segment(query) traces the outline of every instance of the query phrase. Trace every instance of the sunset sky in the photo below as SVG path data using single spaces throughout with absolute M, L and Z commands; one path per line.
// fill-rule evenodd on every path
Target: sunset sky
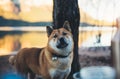
M 106 20 L 110 22 L 114 20 L 119 17 L 120 17 L 120 1 L 118 0 L 78 0 L 79 2 L 79 4 L 80 8 L 81 8 L 87 13 L 91 16 L 96 19 L 102 20 Z
M 114 20 L 118 17 L 120 17 L 120 1 L 118 0 L 78 0 L 80 8 L 84 9 L 82 10 L 84 11 L 88 13 L 89 13 L 89 16 L 90 14 L 93 18 L 101 20 L 105 20 L 110 21 L 110 22 Z M 27 3 L 28 4 L 39 6 L 40 5 L 52 5 L 53 1 L 52 3 L 53 0 L 21 0 L 19 1 L 23 1 Z
M 97 20 L 105 20 L 109 22 L 112 22 L 116 20 L 116 18 L 120 17 L 120 1 L 118 0 L 78 0 L 79 5 L 80 9 L 86 13 L 91 17 Z M 29 8 L 25 6 L 36 6 L 36 7 L 48 5 L 47 6 L 52 6 L 53 4 L 53 0 L 12 0 L 16 3 L 20 3 L 21 5 L 25 5 L 22 7 L 25 7 L 21 10 L 27 11 L 28 8 L 28 12 L 29 10 Z M 0 0 L 0 5 L 7 4 L 5 3 L 10 3 L 11 0 Z M 27 9 L 25 10 L 26 7 Z M 47 8 L 49 7 L 45 7 Z
M 20 0 L 20 2 L 22 2 L 28 5 L 32 5 L 33 6 L 34 5 L 35 6 L 48 5 L 52 5 L 53 1 L 52 3 L 53 0 Z

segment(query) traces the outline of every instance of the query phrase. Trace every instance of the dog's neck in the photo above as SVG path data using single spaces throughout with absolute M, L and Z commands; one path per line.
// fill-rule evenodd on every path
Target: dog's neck
M 66 56 L 56 54 L 52 53 L 52 60 L 54 61 L 58 59 L 59 58 L 67 58 L 68 57 L 70 53 Z
M 52 57 L 63 58 L 65 58 L 69 56 L 70 55 L 65 56 L 61 55 L 59 55 L 52 53 Z
M 49 48 L 46 48 L 47 53 L 48 51 L 52 53 L 50 53 L 52 57 L 53 62 L 54 61 L 57 60 L 59 58 L 67 58 L 70 54 L 71 52 L 67 55 L 66 56 L 57 54 L 58 53 L 54 53 L 57 51 L 55 51 L 48 47 Z

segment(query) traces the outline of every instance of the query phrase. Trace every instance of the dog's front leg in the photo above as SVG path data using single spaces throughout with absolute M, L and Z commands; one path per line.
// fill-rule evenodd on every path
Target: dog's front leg
M 36 74 L 35 74 L 31 72 L 29 73 L 28 74 L 28 79 L 35 79 Z
M 28 79 L 28 77 L 27 73 L 25 74 L 26 73 L 22 74 L 20 72 L 21 77 L 24 79 Z

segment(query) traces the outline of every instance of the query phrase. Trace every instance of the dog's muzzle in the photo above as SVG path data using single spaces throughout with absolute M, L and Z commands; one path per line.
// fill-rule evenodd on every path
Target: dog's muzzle
M 61 49 L 67 47 L 68 45 L 68 43 L 67 43 L 65 38 L 61 37 L 57 42 L 57 48 Z

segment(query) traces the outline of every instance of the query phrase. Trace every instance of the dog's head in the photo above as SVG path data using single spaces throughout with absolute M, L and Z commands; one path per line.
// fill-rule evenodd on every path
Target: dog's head
M 73 46 L 74 42 L 73 44 L 73 39 L 71 31 L 70 25 L 68 21 L 64 21 L 66 22 L 64 23 L 62 28 L 56 29 L 53 30 L 51 27 L 47 26 L 48 41 L 48 46 L 49 50 L 50 50 L 60 55 L 66 56 L 70 54 L 69 53 L 73 51 Z

